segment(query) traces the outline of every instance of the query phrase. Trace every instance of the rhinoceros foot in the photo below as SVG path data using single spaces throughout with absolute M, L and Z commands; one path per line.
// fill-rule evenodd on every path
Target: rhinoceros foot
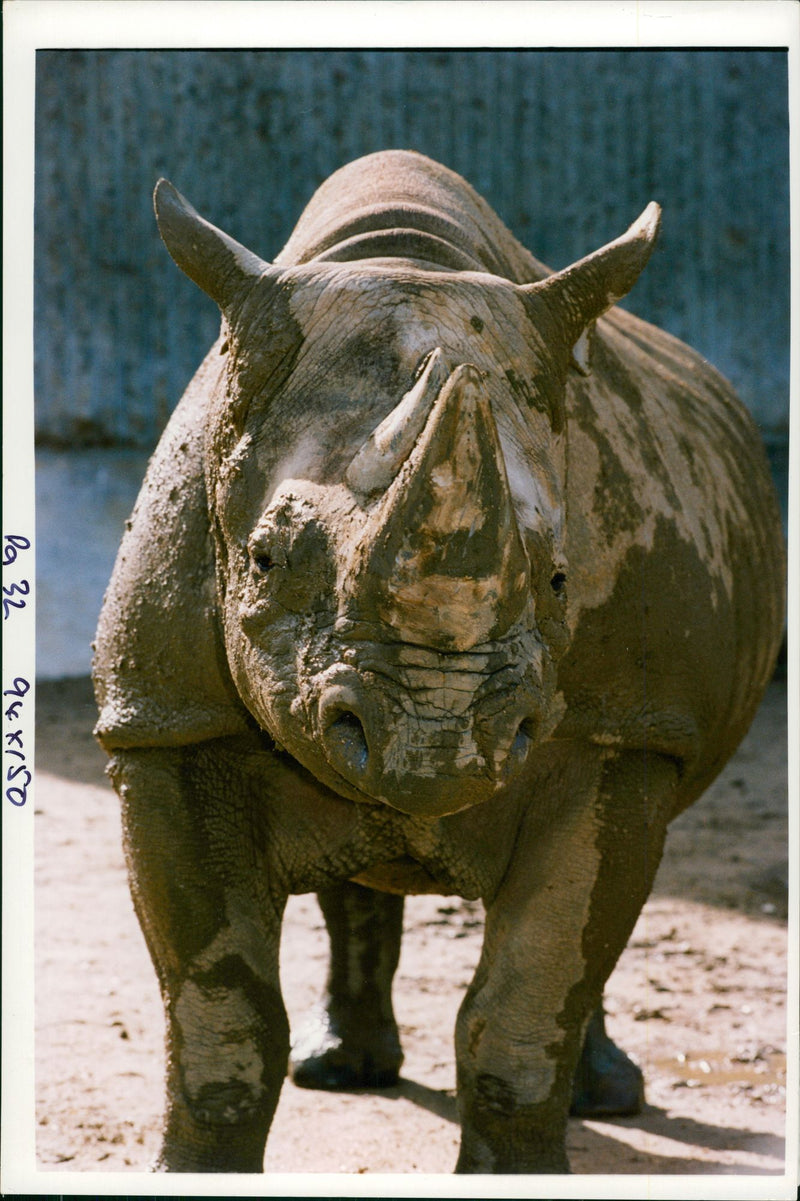
M 642 1071 L 606 1034 L 603 1010 L 600 1006 L 593 1015 L 588 1026 L 580 1059 L 575 1073 L 570 1111 L 571 1116 L 625 1116 L 639 1113 L 644 1105 L 644 1083 Z
M 358 1024 L 338 1023 L 327 1010 L 320 1010 L 307 1023 L 293 1041 L 289 1062 L 289 1076 L 298 1087 L 326 1090 L 345 1090 L 357 1088 L 388 1088 L 397 1084 L 403 1055 L 395 1022 L 384 1022 L 374 1025 L 363 1022 Z

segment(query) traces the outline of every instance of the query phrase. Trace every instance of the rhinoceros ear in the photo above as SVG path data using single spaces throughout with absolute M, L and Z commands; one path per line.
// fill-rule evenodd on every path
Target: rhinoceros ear
M 272 269 L 270 265 L 200 216 L 184 197 L 166 179 L 160 179 L 154 191 L 154 206 L 160 234 L 172 258 L 185 274 L 215 301 L 225 314 L 243 291 Z
M 539 282 L 521 286 L 520 290 L 532 301 L 542 303 L 550 312 L 573 354 L 573 362 L 584 373 L 589 372 L 588 351 L 591 324 L 630 291 L 650 257 L 659 232 L 661 208 L 652 201 L 640 216 L 623 235 L 584 258 Z

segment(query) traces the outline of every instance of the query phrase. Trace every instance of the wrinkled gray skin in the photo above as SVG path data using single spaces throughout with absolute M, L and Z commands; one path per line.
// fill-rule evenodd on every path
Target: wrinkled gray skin
M 639 1087 L 632 1065 L 602 1035 L 601 991 L 651 887 L 668 821 L 703 792 L 742 738 L 770 675 L 782 629 L 782 544 L 776 507 L 758 434 L 729 387 L 707 363 L 668 335 L 611 306 L 635 283 L 658 231 L 656 205 L 615 242 L 555 276 L 535 261 L 463 179 L 413 152 L 384 152 L 345 166 L 318 190 L 279 259 L 271 266 L 201 219 L 167 183 L 155 195 L 160 232 L 178 265 L 220 305 L 223 329 L 178 407 L 152 460 L 107 593 L 96 642 L 97 728 L 122 805 L 132 895 L 161 984 L 168 1025 L 167 1107 L 159 1168 L 172 1170 L 259 1171 L 290 1048 L 278 977 L 279 925 L 287 894 L 319 891 L 333 945 L 326 1015 L 295 1043 L 292 1069 L 301 1084 L 394 1080 L 401 1059 L 390 999 L 404 893 L 437 892 L 485 901 L 484 953 L 458 1015 L 456 1038 L 461 1172 L 565 1172 L 564 1128 L 585 1031 L 590 1030 L 577 1091 Z

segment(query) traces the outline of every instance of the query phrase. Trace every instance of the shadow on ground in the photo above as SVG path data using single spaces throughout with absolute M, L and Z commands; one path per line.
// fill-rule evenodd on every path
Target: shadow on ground
M 76 783 L 101 784 L 106 783 L 105 770 L 108 758 L 93 736 L 92 732 L 97 719 L 97 711 L 90 677 L 76 677 L 57 680 L 36 682 L 36 768 Z
M 597 1172 L 597 1163 L 613 1163 L 616 1173 L 644 1175 L 708 1173 L 708 1163 L 717 1157 L 716 1172 L 720 1174 L 753 1175 L 774 1175 L 779 1169 L 754 1162 L 742 1164 L 742 1159 L 767 1157 L 778 1162 L 783 1160 L 785 1149 L 784 1140 L 776 1135 L 761 1131 L 747 1132 L 737 1127 L 701 1121 L 683 1114 L 672 1114 L 654 1105 L 646 1104 L 641 1114 L 629 1117 L 597 1120 L 571 1118 L 568 1130 L 568 1146 L 574 1174 Z M 374 1096 L 385 1102 L 406 1101 L 457 1127 L 459 1121 L 455 1096 L 452 1090 L 439 1090 L 403 1076 L 394 1088 L 340 1090 L 340 1094 L 356 1097 Z M 725 1157 L 734 1147 L 738 1162 L 726 1164 Z M 701 1157 L 696 1148 L 708 1153 Z

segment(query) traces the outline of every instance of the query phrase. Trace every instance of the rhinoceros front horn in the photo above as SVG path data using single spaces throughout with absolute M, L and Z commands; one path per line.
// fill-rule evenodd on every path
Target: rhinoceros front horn
M 521 614 L 529 593 L 529 565 L 515 517 L 501 445 L 481 374 L 472 364 L 461 364 L 446 379 L 410 455 L 378 505 L 372 511 L 362 534 L 362 558 L 357 569 L 356 598 L 361 617 L 390 626 L 402 640 L 447 651 L 462 652 L 503 635 Z M 431 361 L 420 381 L 422 391 L 429 390 L 438 359 Z
M 202 217 L 170 182 L 160 178 L 154 192 L 154 206 L 160 234 L 172 258 L 184 273 L 215 301 L 226 316 L 243 291 L 272 270 L 270 265 Z

